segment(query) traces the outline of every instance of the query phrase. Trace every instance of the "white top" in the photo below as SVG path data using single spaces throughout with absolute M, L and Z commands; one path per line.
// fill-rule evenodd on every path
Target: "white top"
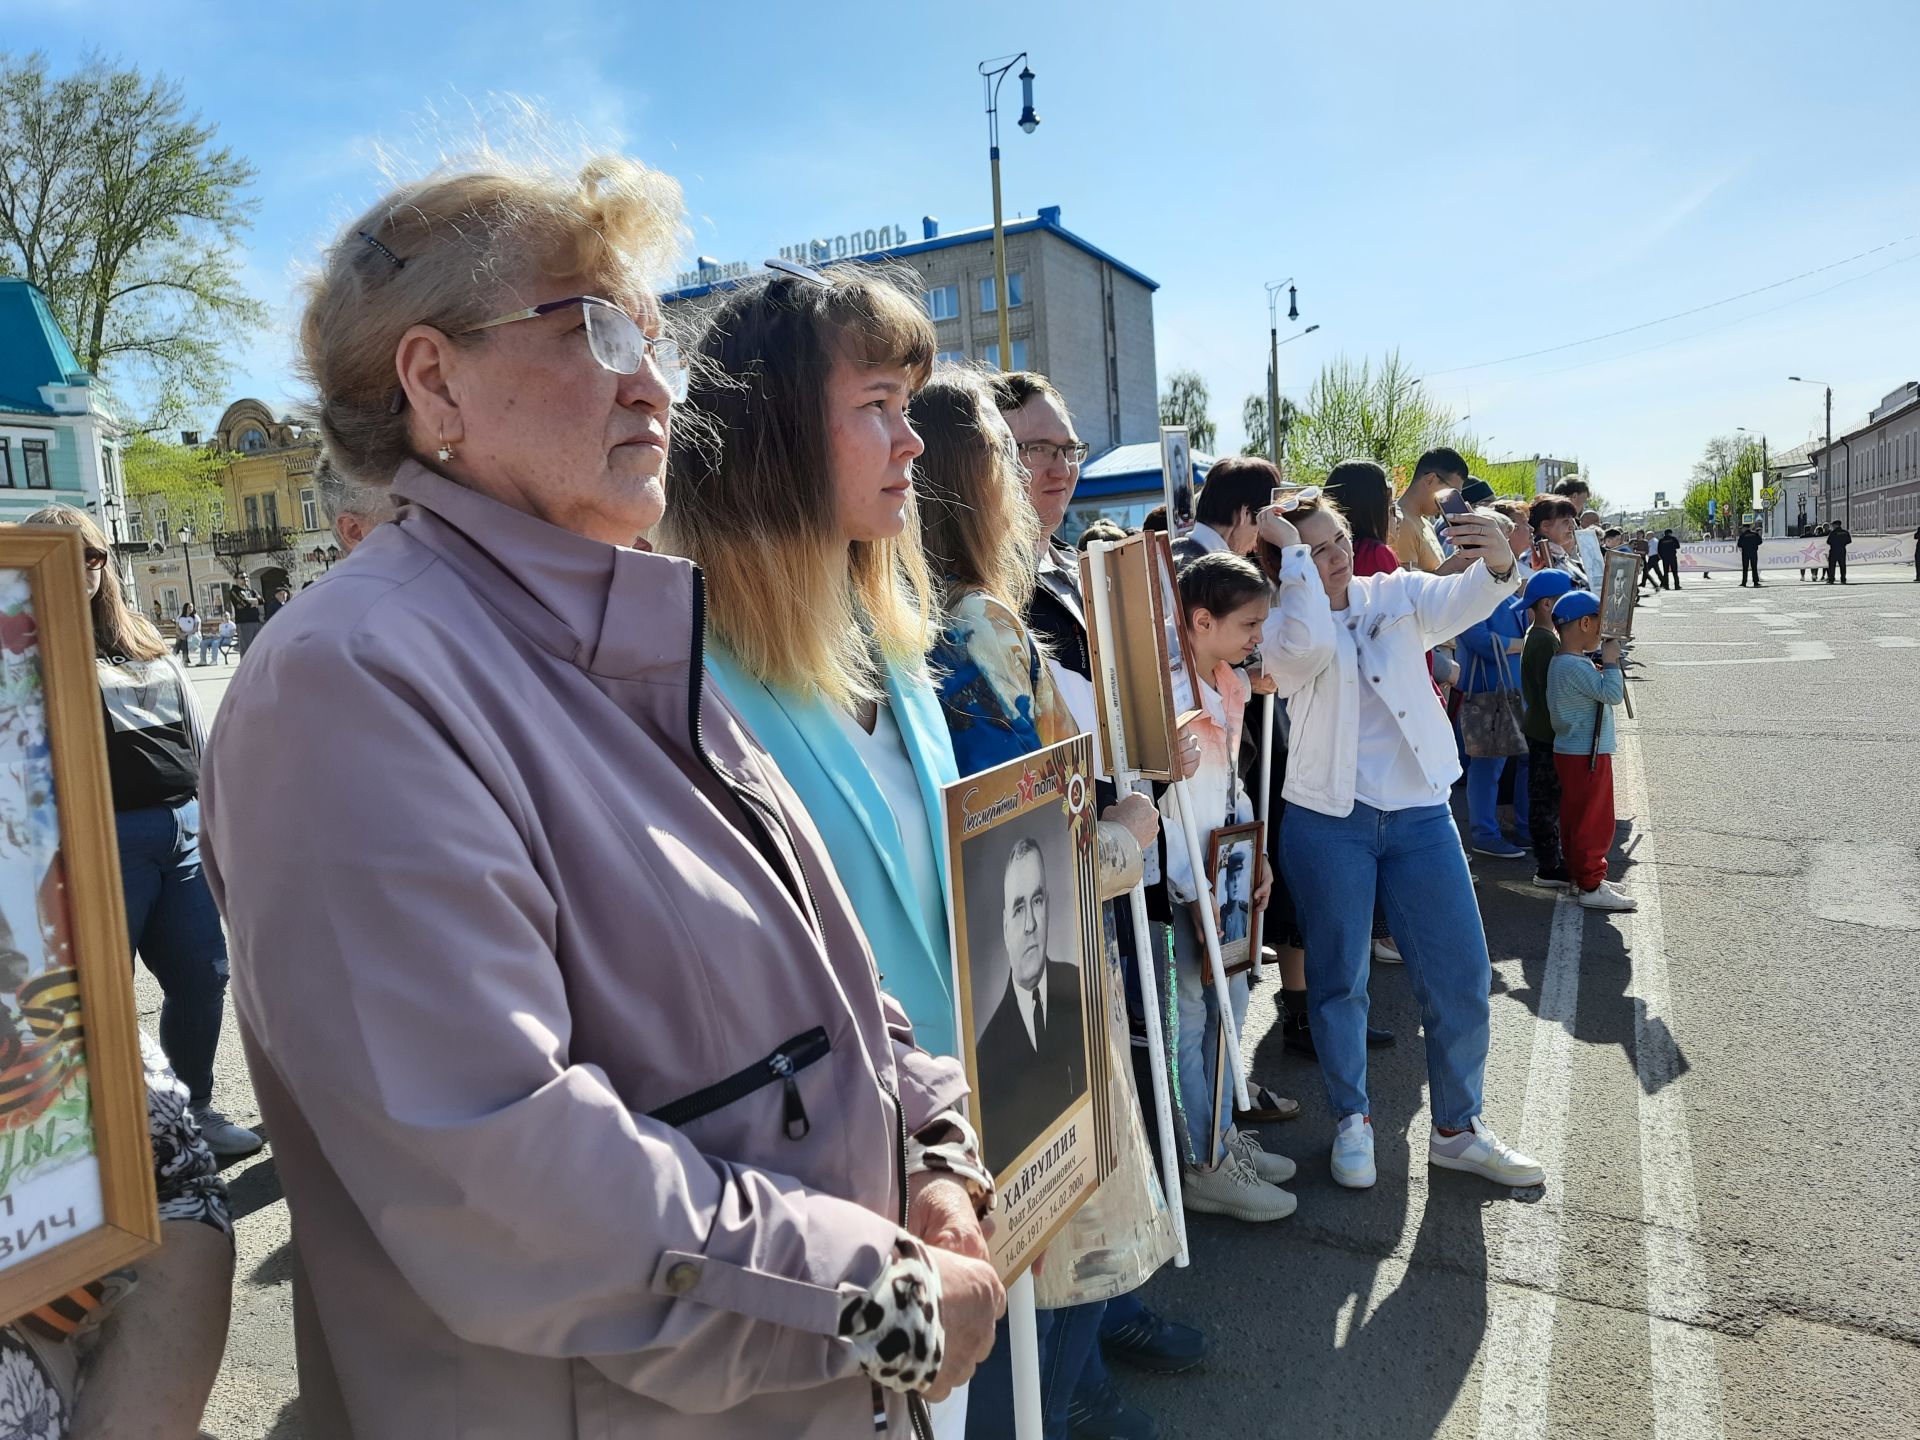
M 1196 522 L 1186 537 L 1203 552 L 1208 553 L 1229 551 L 1228 541 L 1209 525 L 1204 522 Z
M 200 621 L 197 615 L 182 615 L 176 619 L 176 627 L 181 635 L 189 637 L 197 633 L 200 627 Z
M 1401 728 L 1398 719 L 1367 674 L 1358 677 L 1358 735 L 1354 789 L 1355 800 L 1383 811 L 1396 811 L 1447 803 L 1449 787 L 1430 780 Z M 1336 612 L 1337 642 L 1350 654 L 1354 653 L 1354 633 L 1361 620 L 1350 608 L 1344 625 Z
M 930 824 L 916 772 L 897 722 L 884 696 L 877 704 L 875 726 L 870 735 L 854 717 L 835 707 L 830 707 L 887 802 L 903 842 L 905 857 L 917 894 L 924 897 L 943 895 Z
M 1261 650 L 1266 669 L 1288 705 L 1292 723 L 1284 799 L 1336 818 L 1351 814 L 1360 781 L 1361 691 L 1368 687 L 1388 711 L 1428 785 L 1443 797 L 1460 772 L 1455 739 L 1445 714 L 1435 702 L 1424 653 L 1487 616 L 1527 578 L 1526 568 L 1516 563 L 1505 577 L 1496 580 L 1479 560 L 1463 572 L 1443 577 L 1405 570 L 1350 581 L 1348 610 L 1335 618 L 1307 546 L 1297 544 L 1284 550 L 1279 595 L 1263 630 Z
M 1194 774 L 1185 781 L 1185 791 L 1203 855 L 1212 831 L 1229 823 L 1246 823 L 1254 819 L 1254 809 L 1236 768 L 1240 737 L 1238 729 L 1227 731 L 1225 702 L 1212 684 L 1201 684 L 1199 703 L 1216 727 L 1202 736 L 1201 761 Z M 1178 823 L 1174 796 L 1170 786 L 1160 799 L 1163 830 L 1167 838 L 1166 878 L 1172 898 L 1183 902 L 1197 899 L 1200 893 Z M 1190 692 L 1183 683 L 1176 688 L 1176 709 L 1190 709 Z

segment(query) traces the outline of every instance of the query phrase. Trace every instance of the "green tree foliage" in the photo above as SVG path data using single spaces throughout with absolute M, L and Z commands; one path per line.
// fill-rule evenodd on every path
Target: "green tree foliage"
M 1243 405 L 1243 427 L 1248 437 L 1241 450 L 1241 455 L 1267 457 L 1270 453 L 1267 413 L 1267 397 L 1263 394 L 1248 395 Z M 1279 403 L 1280 447 L 1283 460 L 1286 455 L 1291 429 L 1300 412 L 1289 398 L 1282 396 Z
M 1712 437 L 1692 470 L 1689 485 L 1682 499 L 1682 509 L 1689 525 L 1703 534 L 1736 534 L 1741 515 L 1752 509 L 1752 475 L 1763 470 L 1763 449 L 1759 443 L 1744 433 Z M 1776 486 L 1764 485 L 1762 491 L 1762 509 L 1771 506 L 1778 497 Z M 1715 502 L 1713 518 L 1708 515 L 1709 501 Z
M 111 66 L 96 54 L 71 75 L 54 78 L 41 52 L 18 58 L 0 50 L 0 268 L 18 273 L 44 292 L 84 366 L 160 427 L 169 427 L 194 408 L 218 402 L 227 373 L 221 342 L 265 320 L 265 310 L 241 288 L 235 247 L 256 206 L 244 193 L 255 177 L 254 167 L 215 140 L 215 128 L 186 113 L 178 83 Z
M 1198 372 L 1189 369 L 1172 372 L 1159 402 L 1160 424 L 1167 426 L 1183 426 L 1187 428 L 1191 445 L 1195 451 L 1213 454 L 1218 429 L 1208 414 L 1210 395 L 1207 385 Z
M 1425 397 L 1410 370 L 1394 351 L 1375 368 L 1368 360 L 1357 365 L 1343 356 L 1324 365 L 1288 433 L 1289 478 L 1305 483 L 1319 483 L 1340 461 L 1357 458 L 1373 460 L 1387 467 L 1398 485 L 1405 485 L 1417 456 L 1432 446 L 1457 443 L 1454 418 L 1449 410 Z
M 231 518 L 223 515 L 223 480 L 227 471 L 227 458 L 209 447 L 176 445 L 144 434 L 132 437 L 122 448 L 122 465 L 129 504 L 146 516 L 142 533 L 150 540 L 172 546 L 179 526 L 188 526 L 198 541 L 205 542 L 216 531 L 229 528 Z

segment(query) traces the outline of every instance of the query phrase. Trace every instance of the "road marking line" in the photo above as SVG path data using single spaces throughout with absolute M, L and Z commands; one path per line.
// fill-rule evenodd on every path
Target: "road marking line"
M 1628 996 L 1635 1001 L 1635 1059 L 1639 1082 L 1640 1173 L 1655 1440 L 1720 1440 L 1724 1436 L 1715 1332 L 1704 1324 L 1709 1302 L 1705 1261 L 1698 1240 L 1699 1215 L 1687 1115 L 1677 1082 L 1678 1053 L 1666 1019 L 1673 1011 L 1668 985 L 1657 848 L 1637 739 L 1630 733 L 1620 735 L 1615 760 L 1634 819 L 1637 912 L 1631 917 L 1629 935 L 1631 967 Z
M 1721 648 L 1756 648 L 1772 642 L 1750 641 L 1718 641 L 1651 639 L 1636 638 L 1633 643 L 1637 645 L 1653 645 Z
M 1518 1148 L 1541 1162 L 1548 1175 L 1548 1196 L 1533 1204 L 1511 1204 L 1491 1279 L 1501 1282 L 1490 1293 L 1486 1347 L 1482 1354 L 1479 1434 L 1483 1440 L 1544 1440 L 1548 1432 L 1550 1372 L 1559 1285 L 1564 1199 L 1566 1138 L 1572 1074 L 1572 1051 L 1585 911 L 1564 893 L 1556 899 L 1528 1069 Z
M 1920 639 L 1907 636 L 1876 636 L 1871 638 L 1871 643 L 1881 648 L 1920 648 Z
M 1650 660 L 1651 664 L 1669 667 L 1720 666 L 1807 662 L 1831 660 L 1835 658 L 1832 650 L 1824 641 L 1787 641 L 1788 654 L 1780 656 L 1690 660 Z

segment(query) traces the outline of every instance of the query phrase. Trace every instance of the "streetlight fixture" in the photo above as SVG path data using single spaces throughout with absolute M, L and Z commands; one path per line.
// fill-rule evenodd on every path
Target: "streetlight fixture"
M 1830 483 L 1832 436 L 1832 387 L 1829 383 L 1796 376 L 1787 377 L 1791 382 L 1812 384 L 1823 387 L 1825 394 L 1825 447 L 1823 451 L 1822 478 L 1822 509 L 1828 522 L 1831 522 L 1831 487 Z M 1848 511 L 1847 518 L 1850 523 L 1850 449 L 1848 459 Z
M 1012 369 L 1008 286 L 1002 201 L 997 99 L 999 89 L 1009 71 L 1018 64 L 1023 66 L 1019 76 L 1022 88 L 1023 110 L 1016 123 L 1023 132 L 1031 134 L 1040 122 L 1033 106 L 1034 71 L 1026 64 L 1027 51 L 1008 58 L 980 62 L 978 69 L 984 83 L 989 130 L 993 204 L 993 233 L 1000 368 L 1004 371 Z
M 1292 276 L 1279 282 L 1268 282 L 1265 287 L 1269 302 L 1270 334 L 1270 357 L 1268 397 L 1269 458 L 1276 468 L 1281 464 L 1280 441 L 1277 351 L 1281 343 L 1288 343 L 1318 329 L 1317 324 L 1289 338 L 1288 342 L 1280 342 L 1277 335 L 1278 295 L 1283 287 L 1289 296 L 1288 319 L 1298 321 L 1297 289 Z

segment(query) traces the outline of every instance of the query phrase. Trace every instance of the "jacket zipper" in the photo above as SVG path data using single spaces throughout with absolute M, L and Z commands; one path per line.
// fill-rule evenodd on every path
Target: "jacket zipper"
M 768 847 L 777 851 L 772 834 L 773 817 L 764 814 L 759 798 L 736 783 L 705 750 L 701 704 L 704 685 L 704 641 L 706 618 L 706 592 L 703 571 L 693 567 L 693 619 L 689 677 L 689 714 L 690 734 L 694 750 L 716 781 L 731 795 L 762 832 Z M 898 1223 L 905 1230 L 908 1216 L 906 1157 L 907 1133 L 903 1107 L 894 1088 L 882 1080 L 881 1087 L 893 1104 L 896 1123 L 896 1175 L 900 1198 Z M 906 1396 L 910 1431 L 916 1440 L 935 1440 L 925 1400 L 916 1393 Z M 824 924 L 804 865 L 795 850 L 795 866 L 817 935 L 825 942 Z M 876 1431 L 885 1428 L 886 1403 L 883 1388 L 871 1381 Z M 790 1106 L 798 1107 L 798 1092 L 789 1075 L 785 1079 Z M 793 1123 L 790 1108 L 787 1123 Z
M 702 1089 L 649 1112 L 650 1117 L 676 1129 L 734 1103 L 777 1081 L 783 1086 L 783 1129 L 789 1141 L 804 1140 L 811 1126 L 794 1076 L 826 1056 L 831 1047 L 825 1027 L 817 1027 L 790 1039 L 764 1059 Z

